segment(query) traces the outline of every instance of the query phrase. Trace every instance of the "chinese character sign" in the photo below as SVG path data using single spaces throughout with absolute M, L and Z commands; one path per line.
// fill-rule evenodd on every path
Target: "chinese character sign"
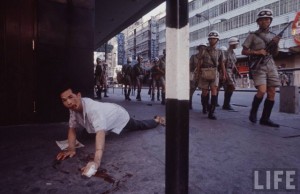
M 122 65 L 126 64 L 125 49 L 125 37 L 123 33 L 121 33 L 117 35 L 118 49 L 118 65 Z

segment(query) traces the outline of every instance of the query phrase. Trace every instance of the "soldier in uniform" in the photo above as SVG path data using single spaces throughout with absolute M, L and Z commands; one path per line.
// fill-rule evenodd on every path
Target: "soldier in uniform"
M 162 99 L 161 104 L 164 105 L 165 105 L 165 79 L 166 63 L 166 51 L 167 50 L 163 49 L 163 55 L 159 60 L 159 68 L 161 72 L 160 81 L 162 87 L 161 96 L 162 94 Z
M 138 63 L 134 65 L 133 70 L 133 77 L 135 84 L 136 87 L 137 85 L 137 98 L 136 96 L 137 101 L 141 101 L 141 91 L 143 79 L 144 73 L 144 71 L 141 66 L 143 61 L 143 58 L 140 54 L 138 57 Z
M 97 58 L 96 61 L 97 65 L 96 63 L 95 76 L 95 83 L 97 90 L 96 95 L 97 93 L 97 98 L 100 99 L 102 98 L 101 94 L 102 92 L 103 87 L 102 89 L 101 79 L 102 73 L 103 69 L 102 71 L 102 67 L 101 62 L 103 61 L 99 58 Z
M 132 69 L 131 65 L 132 59 L 133 58 L 129 57 L 127 59 L 127 64 L 122 66 L 122 72 L 124 80 L 123 79 L 124 83 L 125 86 L 124 89 L 125 100 L 131 101 L 130 96 L 129 98 L 130 94 L 132 85 L 131 73 L 132 75 Z
M 191 56 L 190 59 L 189 65 L 190 69 L 190 96 L 189 105 L 191 110 L 192 108 L 192 98 L 194 93 L 198 86 L 198 75 L 195 75 L 195 70 L 202 53 L 205 48 L 207 47 L 206 44 L 202 43 L 197 46 L 198 53 Z
M 219 82 L 218 90 L 216 100 L 216 107 L 219 107 L 220 106 L 218 102 L 218 100 L 219 92 L 222 87 L 224 88 L 224 85 L 225 81 L 221 78 L 223 77 L 220 77 Z M 226 46 L 221 46 L 219 49 L 223 52 L 224 60 L 224 64 L 226 70 L 226 62 L 227 52 L 227 48 Z M 221 67 L 220 65 L 218 68 L 219 73 L 222 74 L 223 74 Z
M 108 64 L 103 61 L 102 68 L 102 79 L 101 77 L 102 81 L 102 86 L 104 94 L 104 97 L 110 97 L 107 95 L 107 91 L 108 87 L 107 83 L 108 73 L 107 75 Z
M 161 83 L 161 77 L 162 77 L 164 73 L 161 69 L 160 71 L 159 64 L 159 58 L 157 57 L 155 57 L 153 64 L 154 62 L 154 64 L 150 71 L 151 71 L 152 83 L 152 91 L 151 96 L 152 94 L 151 101 L 154 101 L 155 95 L 155 91 L 157 87 L 157 101 L 160 101 L 159 88 L 161 84 L 160 81 Z
M 228 41 L 229 46 L 228 50 L 224 52 L 225 54 L 226 62 L 225 60 L 225 65 L 227 77 L 226 81 L 223 83 L 224 91 L 224 100 L 223 107 L 221 107 L 225 110 L 235 110 L 231 107 L 230 103 L 232 95 L 235 89 L 235 80 L 234 75 L 235 73 L 239 75 L 239 73 L 235 64 L 236 64 L 237 60 L 236 56 L 234 52 L 234 49 L 236 49 L 239 43 L 239 41 L 237 37 L 230 37 Z
M 263 99 L 265 93 L 267 93 L 267 97 L 264 102 L 264 106 L 261 118 L 260 119 L 260 124 L 273 127 L 279 127 L 279 125 L 270 120 L 270 117 L 272 110 L 274 104 L 275 92 L 276 87 L 280 86 L 280 82 L 279 77 L 275 63 L 273 57 L 278 54 L 278 43 L 280 38 L 273 33 L 269 31 L 269 28 L 273 18 L 273 14 L 272 10 L 268 9 L 264 9 L 258 12 L 256 21 L 259 27 L 257 31 L 250 33 L 243 44 L 242 54 L 250 56 L 250 62 L 260 61 L 259 60 L 260 57 L 264 57 L 261 63 L 256 65 L 250 69 L 254 83 L 255 87 L 257 88 L 257 92 L 253 100 L 249 118 L 250 122 L 256 123 L 257 119 L 257 112 L 260 105 Z M 269 54 L 266 50 L 266 45 L 272 41 L 276 44 Z
M 217 119 L 214 113 L 215 112 L 217 93 L 219 81 L 219 77 L 218 68 L 220 66 L 223 72 L 225 72 L 224 60 L 224 56 L 222 51 L 216 48 L 216 46 L 219 40 L 219 33 L 216 31 L 211 31 L 208 36 L 209 45 L 205 50 L 204 48 L 197 66 L 198 74 L 200 75 L 198 88 L 199 87 L 202 89 L 201 100 L 203 107 L 203 113 L 207 113 L 207 108 L 209 112 L 208 117 L 210 119 L 215 120 Z M 211 104 L 208 108 L 208 102 L 209 88 L 211 91 Z M 223 80 L 226 80 L 226 74 L 224 73 L 221 76 Z M 213 76 L 208 76 L 208 74 L 211 75 Z

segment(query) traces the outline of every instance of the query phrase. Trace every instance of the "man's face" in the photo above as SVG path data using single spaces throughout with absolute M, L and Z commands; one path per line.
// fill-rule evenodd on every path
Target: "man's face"
M 81 112 L 82 110 L 81 99 L 81 95 L 80 93 L 76 94 L 70 89 L 68 89 L 63 92 L 62 92 L 60 96 L 63 104 L 65 107 L 69 109 L 77 112 Z
M 210 46 L 215 46 L 217 44 L 218 40 L 217 38 L 210 38 L 208 39 Z
M 271 22 L 271 18 L 261 18 L 257 20 L 257 24 L 259 25 L 259 28 L 264 29 L 266 29 L 270 26 Z
M 236 49 L 238 45 L 239 44 L 233 44 L 235 45 L 231 45 L 232 49 Z

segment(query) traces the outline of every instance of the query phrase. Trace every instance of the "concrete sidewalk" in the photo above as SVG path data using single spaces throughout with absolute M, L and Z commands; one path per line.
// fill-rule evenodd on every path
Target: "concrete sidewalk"
M 94 149 L 94 136 L 88 135 L 82 130 L 78 130 L 78 139 L 86 146 L 77 150 L 77 155 L 60 163 L 55 162 L 54 158 L 59 151 L 55 141 L 67 139 L 67 123 L 54 123 L 17 126 L 0 127 L 2 134 L 0 138 L 1 144 L 0 148 L 1 152 L 0 168 L 1 172 L 0 187 L 0 193 L 49 193 L 66 194 L 70 193 L 125 194 L 165 194 L 165 128 L 160 126 L 152 130 L 132 132 L 121 135 L 111 134 L 107 136 L 105 152 L 98 175 L 88 179 L 81 176 L 79 169 L 85 165 L 93 155 Z M 190 141 L 189 194 L 235 193 L 239 194 L 256 193 L 271 193 L 269 192 L 254 192 L 253 187 L 253 169 L 298 169 L 298 187 L 300 180 L 299 174 L 300 164 L 300 122 L 299 115 L 282 113 L 278 113 L 278 98 L 271 117 L 282 126 L 278 129 L 262 126 L 258 124 L 253 124 L 248 121 L 249 109 L 254 93 L 246 92 L 236 92 L 233 97 L 232 103 L 238 112 L 230 112 L 216 108 L 218 120 L 214 121 L 207 119 L 207 115 L 203 115 L 200 108 L 200 98 L 197 91 L 194 96 L 194 109 L 190 111 Z M 137 102 L 133 97 L 131 102 L 125 101 L 119 89 L 114 89 L 114 93 L 110 90 L 109 97 L 102 100 L 106 102 L 112 102 L 122 105 L 129 111 L 130 115 L 138 119 L 151 118 L 155 115 L 163 115 L 166 107 L 157 102 L 151 102 L 146 90 L 143 90 L 142 102 Z M 219 102 L 224 101 L 220 92 Z M 287 193 L 300 193 L 300 190 Z

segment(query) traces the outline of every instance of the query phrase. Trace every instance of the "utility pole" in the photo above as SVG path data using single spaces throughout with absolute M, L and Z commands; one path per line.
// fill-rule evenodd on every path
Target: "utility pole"
M 188 16 L 188 0 L 167 0 L 166 3 L 166 78 L 166 185 L 166 194 L 188 194 L 188 179 L 189 175 L 188 171 L 189 167 L 189 88 L 189 39 Z

